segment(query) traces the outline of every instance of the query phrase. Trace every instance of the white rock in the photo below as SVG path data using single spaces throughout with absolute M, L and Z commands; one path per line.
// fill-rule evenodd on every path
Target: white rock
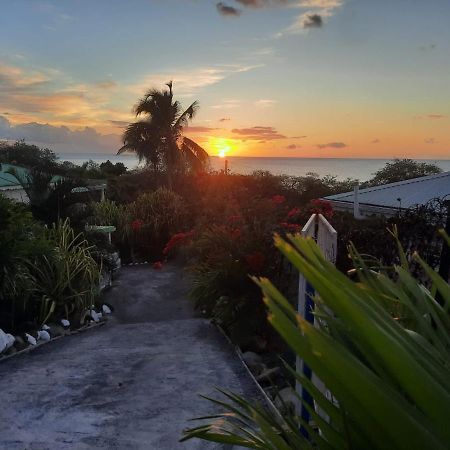
M 6 349 L 8 349 L 14 345 L 15 341 L 15 337 L 12 335 L 8 333 L 6 335 L 8 341 L 7 344 Z
M 25 336 L 28 343 L 33 346 L 37 344 L 36 338 L 35 338 L 27 333 L 26 332 Z
M 0 353 L 4 352 L 14 344 L 15 340 L 14 336 L 10 334 L 5 333 L 0 328 Z
M 49 341 L 51 338 L 50 334 L 45 330 L 42 330 L 38 331 L 38 340 L 47 341 Z
M 51 330 L 49 329 L 51 328 L 47 325 L 45 323 L 42 327 L 42 330 L 47 331 Z
M 66 328 L 70 327 L 70 322 L 66 319 L 62 319 L 61 322 L 62 326 Z
M 108 305 L 104 304 L 102 306 L 102 310 L 103 314 L 111 314 L 112 312 Z

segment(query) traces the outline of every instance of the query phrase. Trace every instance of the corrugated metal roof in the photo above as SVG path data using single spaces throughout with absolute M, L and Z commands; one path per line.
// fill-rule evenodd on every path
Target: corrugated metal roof
M 437 198 L 442 198 L 450 194 L 450 172 L 444 172 L 444 173 L 397 182 L 374 187 L 360 189 L 358 197 L 360 205 L 368 205 L 381 206 L 391 208 L 409 208 L 418 205 L 425 204 L 431 200 Z M 354 199 L 354 192 L 348 192 L 346 193 L 338 194 L 325 197 L 326 200 L 353 203 Z
M 13 175 L 6 172 L 12 169 L 19 171 L 17 172 L 24 170 L 24 169 L 18 166 L 13 165 L 4 163 L 0 163 L 0 188 L 4 188 L 21 186 L 17 178 Z

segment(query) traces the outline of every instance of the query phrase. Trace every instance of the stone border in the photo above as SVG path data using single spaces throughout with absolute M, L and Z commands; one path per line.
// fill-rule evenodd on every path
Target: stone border
M 266 403 L 275 415 L 276 414 L 282 420 L 282 416 L 280 412 L 263 388 L 259 383 L 254 375 L 251 371 L 248 366 L 244 361 L 242 352 L 239 346 L 235 345 L 228 336 L 220 325 L 214 322 L 214 324 L 227 341 L 233 348 L 241 363 L 244 367 L 263 398 Z
M 95 323 L 85 326 L 79 328 L 68 332 L 50 339 L 49 341 L 40 341 L 35 345 L 29 345 L 28 347 L 18 351 L 10 355 L 0 356 L 0 364 L 9 359 L 30 352 L 39 348 L 45 345 L 53 342 L 62 338 L 66 337 L 103 326 L 107 324 L 107 321 L 102 321 L 104 322 Z

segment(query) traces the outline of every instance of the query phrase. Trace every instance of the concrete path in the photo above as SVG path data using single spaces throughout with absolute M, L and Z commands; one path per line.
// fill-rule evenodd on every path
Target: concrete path
M 211 405 L 198 397 L 199 394 L 214 395 L 214 386 L 220 386 L 248 396 L 255 396 L 254 387 L 231 348 L 217 330 L 206 320 L 195 317 L 185 295 L 186 285 L 180 270 L 174 267 L 156 271 L 145 265 L 122 269 L 117 285 L 106 296 L 106 300 L 115 306 L 115 314 L 105 326 L 61 339 L 29 353 L 15 357 L 0 363 L 0 450 L 47 450 L 130 449 L 137 450 L 218 448 L 213 444 L 197 441 L 178 444 L 179 439 L 190 418 L 211 413 Z

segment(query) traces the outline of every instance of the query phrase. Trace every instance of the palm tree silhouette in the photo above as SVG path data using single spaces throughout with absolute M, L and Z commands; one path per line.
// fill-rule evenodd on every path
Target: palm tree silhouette
M 130 151 L 136 153 L 140 162 L 144 160 L 147 166 L 151 166 L 155 170 L 166 170 L 170 186 L 173 175 L 185 171 L 186 169 L 197 170 L 204 168 L 209 159 L 208 153 L 195 142 L 183 135 L 183 129 L 195 115 L 198 109 L 198 101 L 193 102 L 184 112 L 179 101 L 173 101 L 173 82 L 166 83 L 169 89 L 165 90 L 150 89 L 144 97 L 140 99 L 134 108 L 137 117 L 147 116 L 143 119 L 129 124 L 123 135 L 123 146 L 119 149 L 118 154 Z

